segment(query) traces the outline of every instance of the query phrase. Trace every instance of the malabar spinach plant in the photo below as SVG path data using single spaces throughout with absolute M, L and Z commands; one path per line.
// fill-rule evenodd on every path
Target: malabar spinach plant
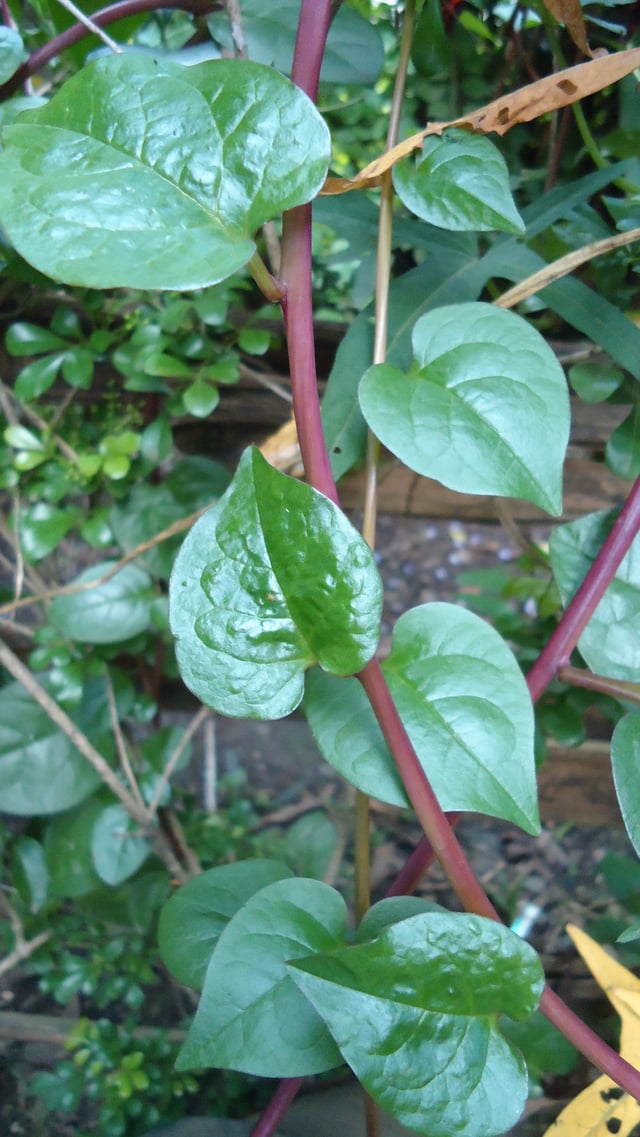
M 408 611 L 396 623 L 390 654 L 378 661 L 382 590 L 374 559 L 376 471 L 381 444 L 409 467 L 458 491 L 527 499 L 557 518 L 571 410 L 563 371 L 535 324 L 511 310 L 534 297 L 600 345 L 627 375 L 580 373 L 573 385 L 597 401 L 628 387 L 632 421 L 612 448 L 621 471 L 638 473 L 634 432 L 640 331 L 610 302 L 566 274 L 599 254 L 627 246 L 639 236 L 624 213 L 622 228 L 547 265 L 537 239 L 557 227 L 604 186 L 636 195 L 637 162 L 623 159 L 517 208 L 503 157 L 489 137 L 573 107 L 584 138 L 594 143 L 578 101 L 629 75 L 640 65 L 640 48 L 601 54 L 470 110 L 468 106 L 398 143 L 400 112 L 411 51 L 423 76 L 447 66 L 446 31 L 435 4 L 406 3 L 385 150 L 362 171 L 329 180 L 331 136 L 316 106 L 319 82 L 343 81 L 345 54 L 359 82 L 374 83 L 382 49 L 373 26 L 330 0 L 289 0 L 267 16 L 256 0 L 209 10 L 209 36 L 231 56 L 185 66 L 159 49 L 122 51 L 116 41 L 36 107 L 10 101 L 0 155 L 0 222 L 15 252 L 44 276 L 81 288 L 207 293 L 246 266 L 266 300 L 281 307 L 289 354 L 294 420 L 307 482 L 286 476 L 249 448 L 219 502 L 197 520 L 176 557 L 169 590 L 170 620 L 181 676 L 207 709 L 230 716 L 271 719 L 303 706 L 323 754 L 358 789 L 356 932 L 338 891 L 272 860 L 231 863 L 200 873 L 171 821 L 158 812 L 188 740 L 159 734 L 142 746 L 135 772 L 119 724 L 135 697 L 102 666 L 81 670 L 74 691 L 62 685 L 54 651 L 43 683 L 3 644 L 0 661 L 16 682 L 0 691 L 6 723 L 33 716 L 48 753 L 23 743 L 3 755 L 0 805 L 24 816 L 64 813 L 92 799 L 94 814 L 76 817 L 75 848 L 91 849 L 93 868 L 112 886 L 133 876 L 154 849 L 181 887 L 162 909 L 159 932 L 163 959 L 179 980 L 203 993 L 177 1064 L 181 1070 L 213 1065 L 284 1080 L 253 1132 L 270 1135 L 303 1077 L 348 1063 L 372 1099 L 417 1133 L 487 1137 L 515 1124 L 528 1094 L 526 1065 L 507 1028 L 538 1009 L 629 1095 L 640 1098 L 640 1072 L 593 1034 L 547 986 L 534 950 L 503 926 L 457 843 L 452 815 L 473 809 L 537 832 L 533 706 L 555 677 L 631 702 L 637 698 L 638 483 L 617 515 L 592 515 L 555 530 L 550 561 L 566 609 L 525 680 L 505 640 L 478 616 L 458 606 L 431 603 Z M 352 194 L 380 189 L 375 300 L 355 319 L 338 352 L 322 410 L 315 375 L 311 251 L 312 201 L 323 192 L 324 218 L 359 217 Z M 124 644 L 145 652 L 150 624 L 164 619 L 163 589 L 134 560 L 156 545 L 151 534 L 120 561 L 95 565 L 53 601 L 50 623 L 73 642 Z M 389 898 L 369 908 L 366 841 L 368 796 L 414 808 L 425 833 Z M 47 332 L 19 323 L 7 342 L 10 352 L 38 357 L 22 377 L 22 398 L 38 396 L 59 372 L 81 387 L 92 361 L 76 349 L 74 323 L 59 317 Z M 168 350 L 161 337 L 138 341 L 150 376 L 190 379 L 182 401 L 196 413 L 214 408 L 217 361 Z M 637 789 L 640 718 L 631 710 L 616 727 L 611 754 L 622 813 L 635 848 L 640 845 Z M 83 34 L 73 28 L 28 57 L 17 31 L 8 26 L 1 44 L 6 93 Z M 432 855 L 439 859 L 465 910 L 453 913 L 408 896 Z M 37 435 L 16 418 L 5 437 L 25 473 L 48 462 L 58 443 L 48 427 Z M 82 477 L 127 475 L 143 439 L 135 435 L 74 463 Z M 368 486 L 361 535 L 341 512 L 336 479 L 364 459 Z M 414 267 L 390 283 L 394 195 L 415 218 L 406 241 L 421 251 Z M 266 267 L 260 230 L 282 215 L 281 260 Z M 580 50 L 592 55 L 578 4 L 560 10 Z M 32 885 L 46 878 L 46 857 L 37 842 L 22 849 Z M 152 516 L 162 489 L 182 501 L 168 477 L 157 494 L 147 486 L 141 506 Z M 537 15 L 557 47 L 556 4 L 547 3 Z M 41 801 L 35 809 L 20 764 L 39 776 Z M 156 460 L 164 453 L 162 422 L 145 441 Z M 99 25 L 140 10 L 135 4 L 96 14 Z M 132 365 L 125 346 L 119 357 L 124 375 Z M 589 671 L 573 665 L 576 646 Z

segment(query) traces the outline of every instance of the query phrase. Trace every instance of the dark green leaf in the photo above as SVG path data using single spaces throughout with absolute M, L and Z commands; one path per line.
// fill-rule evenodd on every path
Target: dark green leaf
M 571 385 L 583 401 L 589 403 L 596 403 L 604 401 L 618 389 L 623 381 L 624 377 L 621 371 L 611 365 L 607 366 L 600 363 L 589 361 L 571 366 L 568 373 Z
M 79 389 L 86 389 L 90 388 L 93 376 L 94 362 L 94 355 L 88 350 L 77 345 L 65 352 L 62 364 L 62 373 L 65 381 L 69 386 Z
M 100 288 L 120 286 L 179 290 L 202 287 L 224 279 L 247 263 L 255 251 L 253 232 L 268 219 L 315 196 L 324 179 L 329 155 L 329 132 L 310 100 L 284 77 L 261 65 L 234 60 L 219 60 L 186 68 L 134 52 L 100 58 L 72 77 L 44 108 L 28 113 L 3 133 L 4 149 L 0 157 L 0 219 L 16 249 L 43 272 L 71 283 Z
M 47 900 L 49 879 L 46 857 L 42 845 L 32 837 L 22 834 L 16 841 L 12 849 L 11 881 L 25 903 L 30 913 L 34 914 L 41 910 Z
M 460 492 L 497 494 L 531 500 L 553 515 L 562 512 L 561 478 L 570 422 L 569 402 L 562 368 L 540 334 L 517 315 L 485 303 L 469 303 L 440 308 L 420 318 L 413 331 L 415 367 L 407 376 L 387 363 L 372 367 L 364 376 L 359 389 L 360 406 L 370 427 L 383 443 L 410 468 Z
M 635 406 L 627 417 L 614 431 L 608 439 L 605 450 L 605 459 L 610 470 L 617 476 L 626 480 L 634 480 L 640 473 L 640 406 Z
M 342 7 L 332 22 L 323 58 L 320 78 L 322 82 L 342 84 L 375 84 L 384 62 L 384 52 L 381 38 L 376 28 L 352 10 Z M 301 4 L 301 0 L 272 0 L 266 7 L 262 0 L 242 0 L 242 21 L 250 59 L 267 64 L 286 74 L 290 73 Z M 213 38 L 228 50 L 233 51 L 234 46 L 228 17 L 213 14 L 208 21 Z
M 387 361 L 400 367 L 408 367 L 412 357 L 410 342 L 411 331 L 416 320 L 427 311 L 450 302 L 474 299 L 479 293 L 487 277 L 482 261 L 476 259 L 476 241 L 466 234 L 452 234 L 429 227 L 428 231 L 431 239 L 424 263 L 391 283 L 389 302 L 389 333 Z M 358 384 L 372 360 L 374 327 L 372 306 L 367 306 L 352 323 L 338 350 L 322 405 L 323 425 L 335 477 L 339 478 L 364 456 L 367 428 L 357 398 Z
M 527 1064 L 531 1086 L 533 1090 L 542 1076 L 551 1074 L 566 1075 L 577 1065 L 578 1051 L 540 1011 L 535 1011 L 531 1017 L 521 1022 L 516 1022 L 505 1016 L 501 1019 L 501 1029 L 506 1038 L 521 1051 Z
M 388 928 L 376 940 L 290 962 L 289 973 L 328 1025 L 350 1067 L 373 1098 L 404 1125 L 429 1137 L 491 1137 L 513 1126 L 528 1097 L 526 1070 L 522 1056 L 505 1040 L 497 1025 L 500 1012 L 520 1020 L 535 1011 L 545 982 L 540 963 L 532 948 L 502 926 L 473 915 L 432 912 L 411 917 Z
M 16 396 L 23 402 L 29 402 L 38 398 L 53 386 L 65 357 L 63 352 L 36 360 L 24 367 L 16 379 L 14 388 Z
M 177 640 L 178 660 L 184 680 L 201 700 L 225 715 L 264 718 L 281 718 L 297 706 L 303 694 L 304 670 L 316 663 L 337 675 L 359 671 L 372 656 L 378 641 L 381 610 L 381 584 L 370 550 L 337 507 L 317 491 L 272 469 L 256 449 L 244 453 L 232 484 L 221 502 L 198 521 L 182 546 L 171 579 L 171 625 Z
M 215 409 L 219 402 L 220 396 L 218 388 L 199 378 L 183 392 L 182 398 L 183 406 L 188 413 L 196 417 L 205 418 Z
M 611 747 L 611 753 L 614 782 L 622 815 L 627 832 L 636 852 L 640 855 L 640 711 L 636 711 L 622 718 L 614 730 Z
M 17 322 L 9 326 L 5 339 L 5 346 L 11 356 L 27 356 L 38 355 L 59 350 L 68 347 L 67 342 L 58 335 L 39 326 L 25 322 Z
M 292 879 L 275 882 L 254 895 L 238 910 L 222 933 L 208 967 L 204 987 L 196 1017 L 177 1061 L 178 1069 L 213 1066 L 230 1068 L 266 1077 L 291 1077 L 320 1072 L 340 1064 L 340 1054 L 318 1014 L 314 1011 L 288 974 L 287 963 L 301 956 L 332 950 L 345 939 L 346 905 L 337 892 L 319 881 Z
M 80 802 L 92 792 L 100 780 L 88 762 L 18 683 L 11 683 L 0 690 L 0 810 L 23 816 L 45 815 L 66 810 Z
M 179 982 L 198 990 L 202 989 L 208 965 L 221 934 L 237 911 L 257 892 L 278 880 L 291 878 L 291 870 L 282 862 L 270 860 L 248 860 L 220 866 L 202 873 L 182 886 L 161 910 L 158 932 L 158 944 L 163 961 Z
M 6 83 L 28 57 L 28 53 L 18 32 L 12 28 L 4 25 L 0 27 L 0 84 Z
M 640 681 L 640 538 L 636 537 L 619 567 L 578 642 L 578 648 L 589 667 L 595 672 L 619 679 L 633 681 Z M 589 514 L 577 521 L 557 527 L 551 535 L 550 546 L 552 568 L 564 605 L 568 604 L 581 583 L 608 535 L 615 520 L 615 512 Z
M 95 795 L 72 810 L 60 814 L 52 819 L 46 831 L 45 846 L 52 895 L 62 898 L 74 898 L 82 896 L 100 886 L 100 879 L 94 870 L 91 855 L 91 837 L 94 823 L 104 807 Z
M 154 596 L 150 576 L 132 563 L 125 566 L 109 579 L 96 587 L 57 597 L 52 603 L 50 615 L 52 623 L 68 636 L 80 642 L 99 643 L 112 643 L 129 639 L 148 628 Z M 107 572 L 115 562 L 103 561 L 83 571 L 72 583 L 81 584 L 95 580 Z
M 533 745 L 534 723 L 531 702 L 522 674 L 510 650 L 495 630 L 473 613 L 449 604 L 431 603 L 408 611 L 395 624 L 392 651 L 382 666 L 402 720 L 442 807 L 446 810 L 471 810 L 509 819 L 532 833 L 539 830 Z M 333 683 L 335 690 L 322 689 L 322 682 L 310 677 L 310 695 L 306 710 L 322 755 L 348 779 L 369 795 L 398 805 L 407 804 L 392 760 L 373 714 L 352 680 Z
M 323 880 L 335 854 L 339 839 L 339 835 L 335 825 L 322 810 L 314 810 L 301 817 L 290 826 L 284 835 L 279 831 L 274 831 L 273 851 L 299 876 Z
M 492 230 L 520 233 L 524 232 L 524 224 L 516 208 L 509 187 L 508 168 L 498 149 L 488 138 L 459 129 L 451 129 L 438 136 L 427 137 L 418 156 L 409 158 L 393 167 L 394 186 L 403 203 L 418 217 L 444 229 L 481 231 Z
M 79 519 L 79 511 L 75 509 L 66 509 L 58 508 L 41 500 L 23 513 L 21 518 L 20 529 L 23 552 L 29 561 L 38 561 L 45 557 L 55 549 L 67 533 L 72 529 Z
M 138 823 L 132 819 L 124 807 L 119 804 L 113 804 L 103 809 L 94 822 L 91 840 L 91 852 L 94 867 L 99 877 L 110 886 L 116 886 L 131 877 L 145 861 L 152 849 L 148 840 L 140 834 Z
M 419 74 L 428 77 L 446 67 L 450 59 L 451 51 L 444 27 L 441 4 L 441 0 L 426 0 L 416 26 L 412 44 L 411 57 L 414 65 Z

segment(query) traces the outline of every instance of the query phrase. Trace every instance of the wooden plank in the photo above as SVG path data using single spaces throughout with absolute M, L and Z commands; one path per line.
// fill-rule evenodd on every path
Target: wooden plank
M 582 826 L 606 825 L 620 829 L 623 825 L 614 786 L 609 755 L 609 743 L 595 740 L 586 742 L 578 748 L 570 749 L 555 745 L 549 749 L 549 757 L 539 773 L 539 798 L 542 821 L 567 822 Z
M 421 477 L 391 459 L 381 467 L 379 482 L 378 509 L 382 513 L 482 521 L 500 521 L 493 496 L 459 494 L 430 479 Z M 622 506 L 631 484 L 614 476 L 604 464 L 578 453 L 570 455 L 565 464 L 564 521 L 598 510 Z M 348 509 L 357 510 L 361 508 L 364 497 L 364 473 L 359 472 L 344 479 L 340 487 L 341 502 Z M 532 521 L 551 520 L 547 514 L 528 502 L 508 498 L 508 507 L 512 517 L 520 521 Z

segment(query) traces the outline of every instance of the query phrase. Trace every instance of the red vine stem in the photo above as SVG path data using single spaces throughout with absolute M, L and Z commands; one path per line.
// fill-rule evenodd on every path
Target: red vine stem
M 570 602 L 552 635 L 528 674 L 527 681 L 533 702 L 537 700 L 557 674 L 559 669 L 569 663 L 570 655 L 632 542 L 640 529 L 640 477 L 635 483 L 612 529 L 579 588 Z

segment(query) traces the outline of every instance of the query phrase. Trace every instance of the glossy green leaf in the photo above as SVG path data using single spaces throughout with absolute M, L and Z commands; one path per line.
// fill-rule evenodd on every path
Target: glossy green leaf
M 16 396 L 23 402 L 27 403 L 38 398 L 52 386 L 56 379 L 64 359 L 64 354 L 60 353 L 35 360 L 24 367 L 16 379 L 14 388 Z
M 635 406 L 625 420 L 615 429 L 608 439 L 605 450 L 605 459 L 609 468 L 616 476 L 626 480 L 634 480 L 640 473 L 640 407 Z
M 5 339 L 5 346 L 10 355 L 19 357 L 37 355 L 64 349 L 68 346 L 66 340 L 54 333 L 37 325 L 26 322 L 15 322 L 9 326 Z
M 409 803 L 399 774 L 362 686 L 356 678 L 339 678 L 313 668 L 306 677 L 304 708 L 309 725 L 323 757 L 348 781 L 369 796 L 392 805 L 407 807 Z
M 0 84 L 6 83 L 28 57 L 28 52 L 25 48 L 21 37 L 17 31 L 12 28 L 2 25 L 0 29 Z
M 23 553 L 29 561 L 39 561 L 53 551 L 64 537 L 79 521 L 79 511 L 75 509 L 64 509 L 53 506 L 41 500 L 25 511 L 20 518 L 20 530 Z
M 139 824 L 131 818 L 124 806 L 116 803 L 103 809 L 94 822 L 91 840 L 91 852 L 94 867 L 99 877 L 110 886 L 116 886 L 135 874 L 151 852 L 151 846 L 148 840 L 140 834 Z
M 56 597 L 52 603 L 50 615 L 51 622 L 69 637 L 81 642 L 98 643 L 113 643 L 131 638 L 146 630 L 149 625 L 154 597 L 151 580 L 147 573 L 132 563 L 125 566 L 109 579 L 95 587 Z M 81 584 L 95 580 L 105 574 L 115 562 L 103 561 L 83 571 L 72 583 Z
M 344 84 L 375 84 L 384 63 L 384 51 L 381 37 L 377 29 L 351 9 L 341 7 L 331 25 L 323 57 L 320 77 L 322 82 Z M 271 0 L 267 6 L 262 0 L 242 0 L 242 22 L 250 59 L 272 66 L 286 74 L 290 74 L 301 5 L 301 0 Z M 222 15 L 211 15 L 207 22 L 215 40 L 232 53 L 234 46 L 229 19 Z
M 66 810 L 79 803 L 93 791 L 100 780 L 85 758 L 77 751 L 70 741 L 18 683 L 12 683 L 0 689 L 0 810 L 22 816 L 39 816 Z
M 170 899 L 161 911 L 158 930 L 158 944 L 163 961 L 179 982 L 198 990 L 202 988 L 210 959 L 221 935 L 231 919 L 253 895 L 268 885 L 292 876 L 291 870 L 280 861 L 254 859 L 220 866 L 206 871 L 184 884 Z
M 91 838 L 95 821 L 104 808 L 98 796 L 93 796 L 73 809 L 57 815 L 52 819 L 47 828 L 44 842 L 50 879 L 50 888 L 52 895 L 61 898 L 76 898 L 87 894 L 102 884 L 93 866 L 91 855 Z
M 511 820 L 530 832 L 539 832 L 534 755 L 534 721 L 531 701 L 522 674 L 509 648 L 495 630 L 472 612 L 449 604 L 431 603 L 409 610 L 395 623 L 392 650 L 382 665 L 396 705 L 422 765 L 444 810 L 472 810 Z M 399 806 L 408 804 L 395 765 L 372 712 L 356 680 L 338 681 L 310 675 L 305 710 L 322 755 L 348 780 L 370 796 Z
M 577 643 L 585 662 L 594 672 L 618 679 L 633 681 L 640 681 L 640 538 L 636 537 Z M 550 541 L 551 564 L 564 606 L 568 604 L 590 568 L 612 527 L 616 517 L 614 512 L 607 511 L 588 515 L 576 521 L 557 527 L 552 533 Z
M 11 447 L 24 451 L 43 452 L 45 448 L 44 444 L 39 437 L 31 431 L 19 424 L 15 424 L 6 428 L 4 432 L 4 439 Z
M 405 1126 L 430 1137 L 491 1137 L 511 1127 L 520 1115 L 528 1096 L 525 1061 L 499 1031 L 498 1016 L 503 1012 L 518 1020 L 534 1012 L 545 984 L 541 965 L 532 948 L 499 924 L 468 914 L 429 912 L 392 925 L 373 941 L 290 962 L 288 972 L 328 1025 L 344 1057 L 371 1096 Z
M 509 186 L 509 176 L 506 164 L 496 145 L 486 137 L 460 129 L 450 129 L 441 136 L 427 136 L 417 157 L 411 157 L 393 167 L 393 179 L 395 190 L 407 208 L 420 218 L 444 229 L 481 231 L 499 230 L 511 233 L 523 233 L 525 226 L 515 206 Z
M 387 363 L 372 367 L 365 374 L 359 388 L 360 405 L 369 426 L 387 448 L 418 474 L 432 477 L 458 492 L 493 494 L 528 499 L 554 515 L 562 511 L 562 467 L 570 426 L 569 400 L 562 368 L 541 335 L 516 314 L 484 303 L 466 303 L 438 309 L 420 318 L 413 331 L 414 367 L 407 376 Z
M 26 905 L 30 913 L 35 914 L 42 909 L 47 899 L 49 883 L 49 876 L 45 853 L 41 844 L 32 837 L 22 834 L 15 842 L 12 848 L 11 863 L 11 882 Z
M 202 701 L 227 715 L 260 718 L 281 718 L 297 706 L 302 696 L 305 670 L 315 663 L 337 674 L 357 673 L 373 655 L 378 642 L 381 611 L 381 583 L 370 550 L 337 507 L 315 489 L 275 471 L 255 449 L 245 451 L 232 484 L 220 502 L 197 522 L 181 548 L 170 580 L 171 626 L 177 641 L 177 657 L 184 681 Z
M 17 250 L 41 271 L 69 283 L 101 288 L 125 287 L 184 290 L 219 282 L 246 264 L 256 250 L 252 235 L 266 220 L 315 196 L 324 179 L 329 155 L 329 132 L 309 98 L 280 74 L 261 65 L 233 60 L 218 60 L 184 68 L 136 52 L 102 57 L 72 77 L 44 108 L 29 112 L 4 131 L 0 167 L 0 220 Z
M 69 386 L 79 389 L 86 389 L 90 388 L 93 376 L 94 364 L 94 355 L 88 350 L 79 346 L 75 346 L 66 351 L 62 363 L 62 374 L 65 381 Z
M 180 1069 L 214 1066 L 234 1069 L 266 1077 L 292 1077 L 320 1072 L 341 1064 L 340 1054 L 322 1020 L 287 973 L 287 963 L 299 957 L 329 951 L 345 941 L 346 908 L 340 895 L 322 882 L 304 879 L 289 879 L 270 884 L 250 898 L 233 917 L 221 935 L 210 962 L 197 1014 L 176 1065 Z
M 622 718 L 617 724 L 612 738 L 611 753 L 614 782 L 622 815 L 627 832 L 636 852 L 640 855 L 640 711 L 635 711 Z
M 477 256 L 476 242 L 470 234 L 446 232 L 424 224 L 414 224 L 414 242 L 401 238 L 410 247 L 426 233 L 425 262 L 391 283 L 389 303 L 389 348 L 386 361 L 406 370 L 411 360 L 410 334 L 417 319 L 429 310 L 444 305 L 474 300 L 491 276 L 519 282 L 545 266 L 545 260 L 515 238 L 501 237 L 482 258 Z M 367 430 L 357 399 L 358 383 L 370 364 L 373 350 L 372 306 L 356 316 L 339 348 L 323 402 L 323 425 L 336 479 L 364 458 Z M 544 289 L 540 298 L 565 321 L 597 343 L 617 362 L 640 379 L 640 330 L 619 309 L 578 280 L 566 278 Z M 629 162 L 620 162 L 549 192 L 523 210 L 529 238 L 538 235 L 616 178 L 634 174 Z M 317 215 L 326 220 L 325 207 L 332 199 L 320 199 Z M 346 225 L 353 226 L 356 209 L 347 210 Z M 338 199 L 335 209 L 344 208 L 344 203 Z
M 433 308 L 456 301 L 473 300 L 478 296 L 487 276 L 476 254 L 476 242 L 470 235 L 450 233 L 429 227 L 430 244 L 426 250 L 424 263 L 391 283 L 389 301 L 389 332 L 387 361 L 400 367 L 407 368 L 411 361 L 410 333 L 417 319 Z M 363 458 L 366 444 L 367 426 L 357 398 L 358 384 L 372 361 L 374 329 L 373 305 L 369 305 L 354 320 L 338 349 L 322 404 L 323 426 L 335 478 L 339 478 Z
M 182 398 L 183 406 L 188 413 L 196 417 L 205 418 L 216 408 L 220 400 L 220 395 L 217 388 L 204 380 L 198 379 L 183 392 Z

